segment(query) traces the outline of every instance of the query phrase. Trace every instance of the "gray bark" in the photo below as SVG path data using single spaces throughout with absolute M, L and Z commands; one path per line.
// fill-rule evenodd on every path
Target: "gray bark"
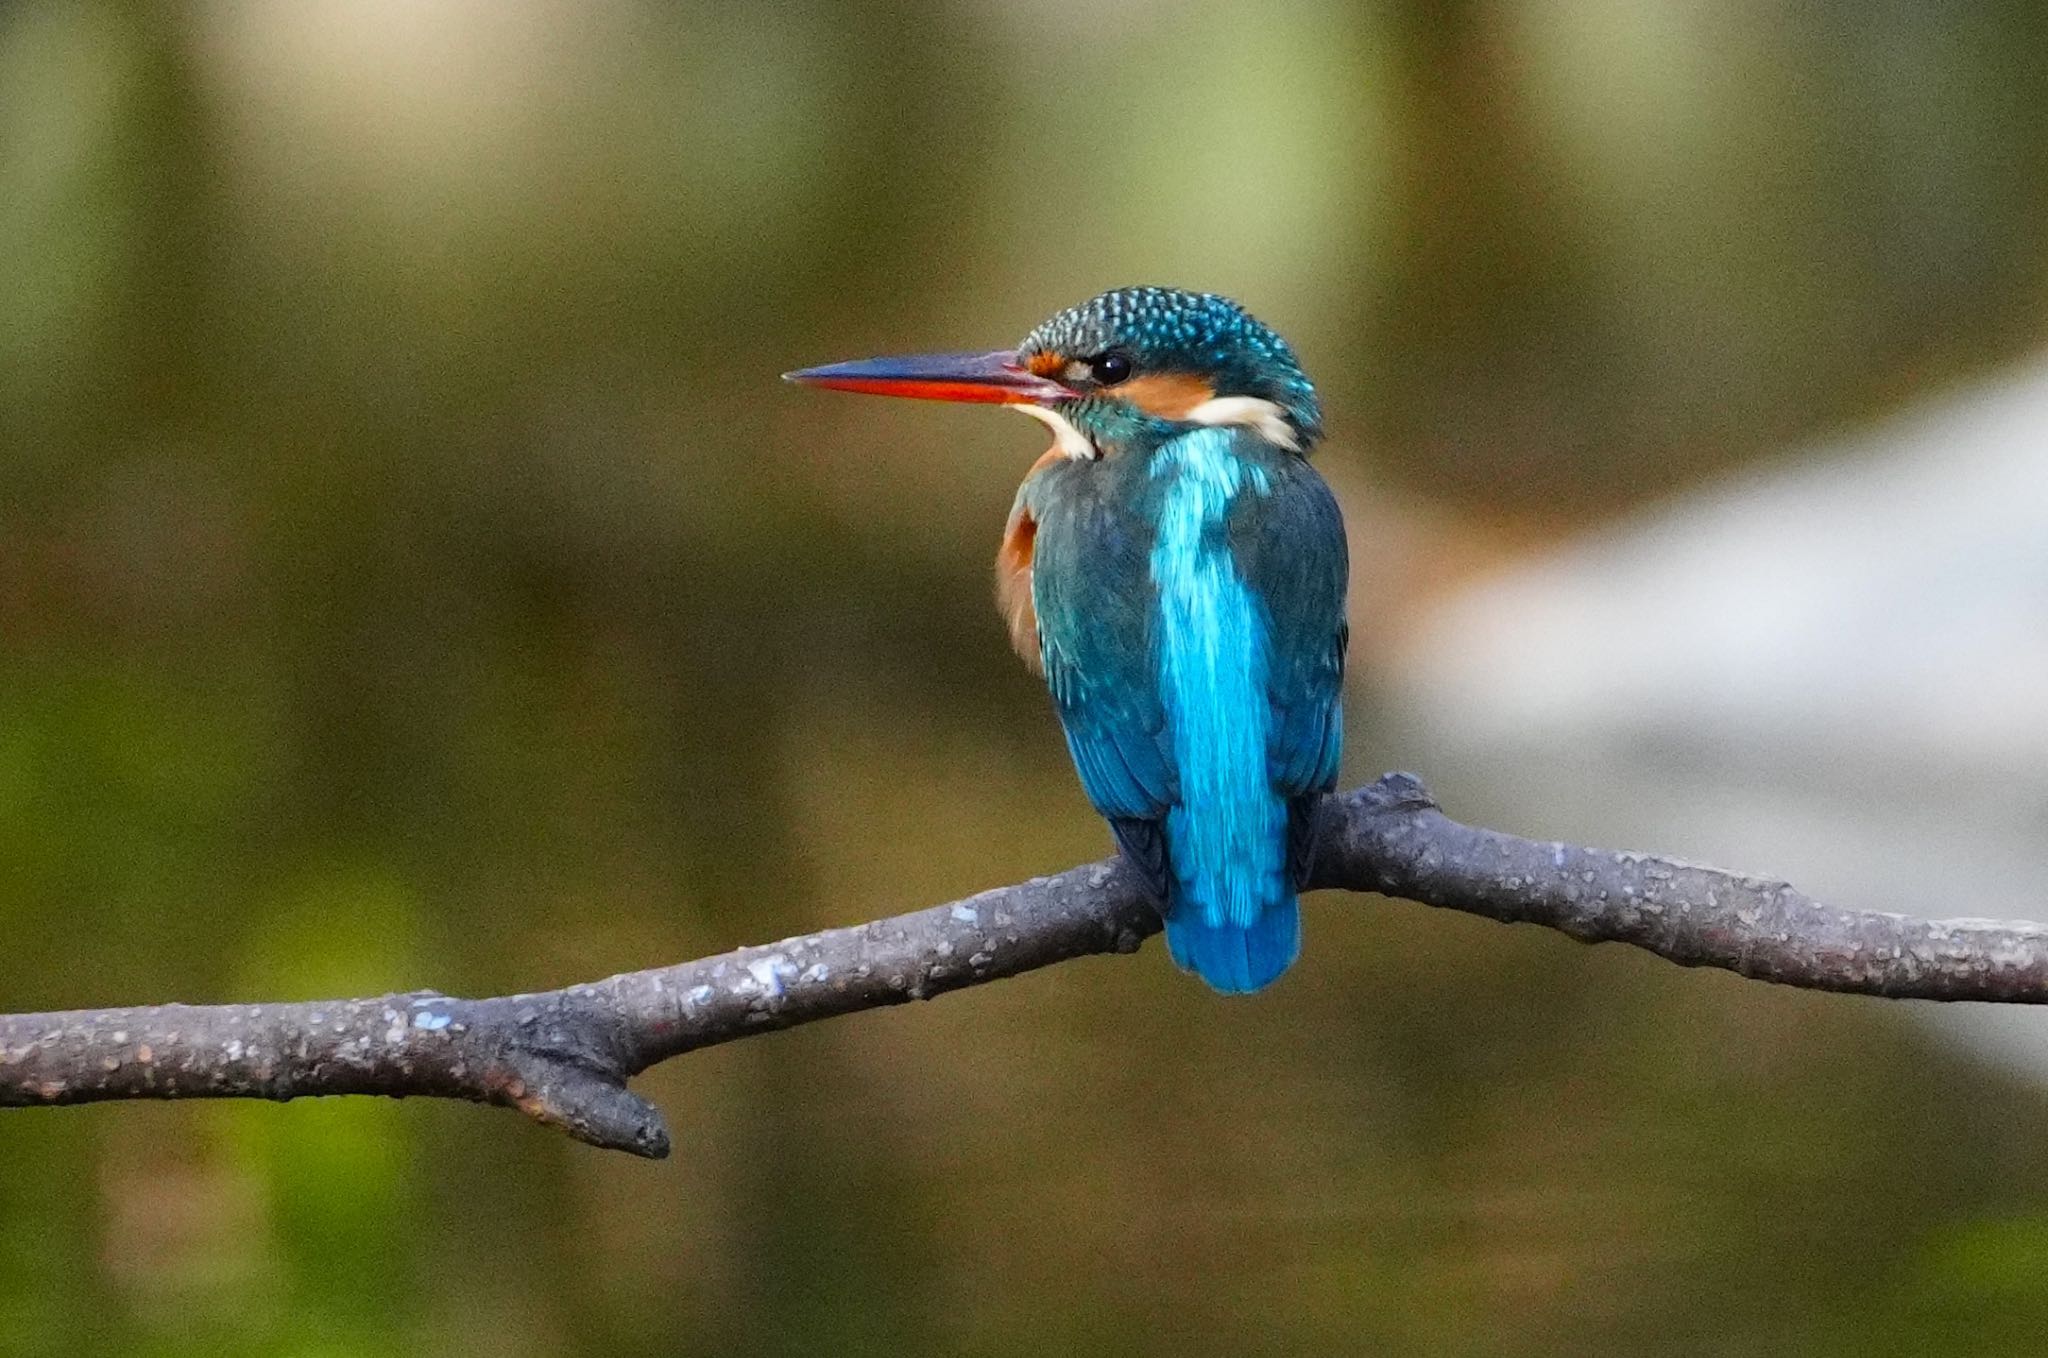
M 427 992 L 319 1002 L 122 1008 L 0 1016 L 0 1107 L 74 1104 L 120 1099 L 365 1094 L 450 1097 L 510 1106 L 593 1145 L 660 1158 L 670 1147 L 661 1114 L 626 1085 L 648 1066 L 698 1048 L 878 1006 L 922 999 L 1090 954 L 1134 951 L 1162 926 L 1135 875 L 1111 859 L 921 911 L 543 993 L 468 1000 Z M 1393 774 L 1324 803 L 1313 887 L 1376 892 L 1508 922 L 1540 924 L 1585 942 L 1625 942 L 1686 966 L 1713 966 L 1777 984 L 1895 998 L 2048 1002 L 2048 925 L 1967 919 L 1937 920 L 1830 908 L 1781 883 L 1660 858 L 1523 839 L 1449 820 L 1410 774 Z

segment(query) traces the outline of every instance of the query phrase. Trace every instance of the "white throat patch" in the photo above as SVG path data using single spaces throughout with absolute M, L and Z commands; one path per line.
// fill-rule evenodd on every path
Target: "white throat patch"
M 1211 426 L 1238 425 L 1250 427 L 1269 442 L 1291 451 L 1300 452 L 1300 443 L 1292 427 L 1286 422 L 1281 407 L 1272 401 L 1250 396 L 1213 397 L 1190 410 L 1185 417 L 1189 421 Z
M 1099 449 L 1071 422 L 1055 410 L 1032 403 L 1017 403 L 1006 406 L 1044 424 L 1052 431 L 1057 449 L 1068 458 L 1076 460 L 1098 460 L 1101 455 Z

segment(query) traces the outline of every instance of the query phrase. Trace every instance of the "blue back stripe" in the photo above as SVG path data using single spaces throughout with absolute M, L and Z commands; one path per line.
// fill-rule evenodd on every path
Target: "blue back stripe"
M 1231 430 L 1215 429 L 1186 433 L 1158 451 L 1151 474 L 1169 478 L 1149 566 L 1159 593 L 1160 676 L 1182 796 L 1167 817 L 1167 832 L 1177 884 L 1176 911 L 1192 907 L 1208 925 L 1252 926 L 1265 908 L 1291 896 L 1284 879 L 1286 808 L 1269 781 L 1268 633 L 1262 610 L 1238 573 L 1222 525 L 1238 494 L 1267 492 L 1265 472 L 1233 456 Z

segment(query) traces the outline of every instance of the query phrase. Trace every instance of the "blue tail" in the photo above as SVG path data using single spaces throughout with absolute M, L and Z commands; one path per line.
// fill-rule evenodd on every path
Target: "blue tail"
M 1199 975 L 1212 987 L 1221 993 L 1249 993 L 1269 985 L 1297 959 L 1300 948 L 1300 921 L 1298 901 L 1291 892 L 1280 899 L 1267 903 L 1250 926 L 1205 923 L 1201 917 L 1207 912 L 1192 908 L 1178 911 L 1166 920 L 1165 929 L 1169 953 L 1178 965 Z

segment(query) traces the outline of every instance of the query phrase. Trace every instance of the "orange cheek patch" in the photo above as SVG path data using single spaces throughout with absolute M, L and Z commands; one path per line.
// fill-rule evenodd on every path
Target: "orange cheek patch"
M 1215 390 L 1206 379 L 1192 374 L 1163 373 L 1134 377 L 1105 393 L 1130 404 L 1154 417 L 1169 420 L 1184 420 L 1198 407 L 1215 396 Z
M 1062 375 L 1067 365 L 1067 360 L 1061 355 L 1047 350 L 1032 354 L 1025 365 L 1031 373 L 1040 377 L 1057 378 Z

